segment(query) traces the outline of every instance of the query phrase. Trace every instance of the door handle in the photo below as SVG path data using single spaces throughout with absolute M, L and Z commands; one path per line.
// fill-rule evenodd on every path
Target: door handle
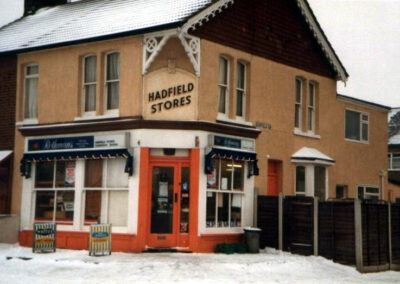
M 175 193 L 174 196 L 174 198 L 175 204 L 178 200 L 178 193 Z

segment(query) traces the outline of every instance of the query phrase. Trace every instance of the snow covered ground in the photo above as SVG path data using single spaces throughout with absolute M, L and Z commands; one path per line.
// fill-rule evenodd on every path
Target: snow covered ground
M 75 251 L 58 249 L 56 253 L 42 254 L 33 254 L 30 248 L 24 248 L 17 245 L 0 244 L 0 283 L 12 284 L 17 283 L 142 283 L 166 283 L 170 282 L 193 283 L 362 283 L 400 283 L 400 272 L 391 271 L 371 274 L 360 274 L 354 268 L 336 264 L 321 257 L 306 257 L 289 254 L 270 249 L 264 250 L 258 255 L 230 255 L 210 254 L 150 253 L 136 254 L 114 253 L 110 256 L 98 257 L 89 257 L 87 251 Z M 29 260 L 24 260 L 18 257 L 33 258 Z

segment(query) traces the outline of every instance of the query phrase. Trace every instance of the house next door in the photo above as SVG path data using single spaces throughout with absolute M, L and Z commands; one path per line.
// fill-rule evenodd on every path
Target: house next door
M 150 164 L 151 173 L 150 190 L 151 194 L 150 203 L 150 230 L 147 243 L 149 247 L 184 247 L 188 246 L 189 221 L 189 197 L 190 193 L 189 182 L 189 164 L 181 161 L 163 162 L 155 162 Z

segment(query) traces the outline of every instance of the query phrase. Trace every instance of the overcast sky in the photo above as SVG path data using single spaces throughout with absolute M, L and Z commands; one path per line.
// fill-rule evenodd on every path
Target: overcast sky
M 393 107 L 400 107 L 400 0 L 308 0 L 311 6 L 327 36 L 350 75 L 346 88 L 343 83 L 338 82 L 338 93 Z M 23 0 L 0 0 L 0 26 L 22 15 L 23 11 Z

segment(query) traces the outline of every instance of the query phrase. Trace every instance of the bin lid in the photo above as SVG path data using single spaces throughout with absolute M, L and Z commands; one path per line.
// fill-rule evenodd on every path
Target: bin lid
M 246 227 L 242 229 L 246 232 L 259 232 L 263 231 L 259 228 L 253 227 Z

